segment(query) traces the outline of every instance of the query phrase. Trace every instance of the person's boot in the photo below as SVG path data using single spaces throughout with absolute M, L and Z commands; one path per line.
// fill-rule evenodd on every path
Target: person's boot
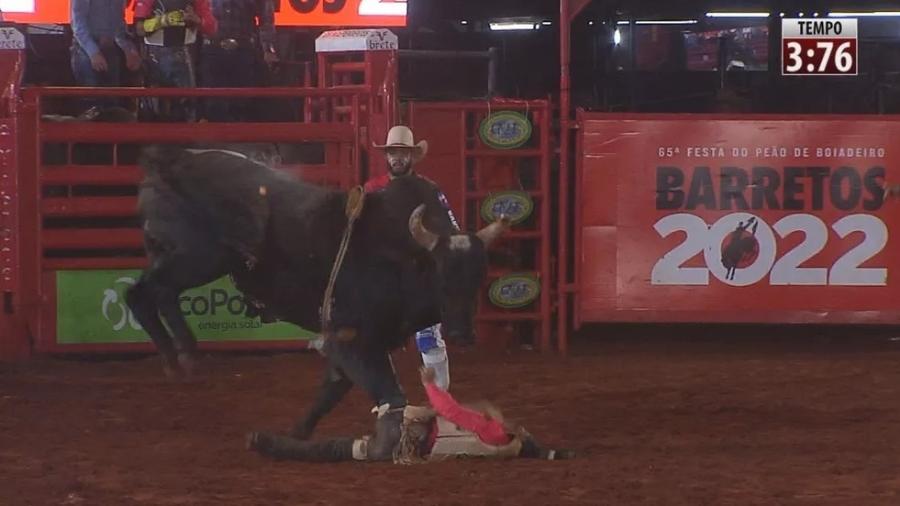
M 551 449 L 547 450 L 543 450 L 540 457 L 548 460 L 570 460 L 576 458 L 576 454 L 574 450 L 568 449 Z
M 522 442 L 522 446 L 519 455 L 520 458 L 530 458 L 550 460 L 567 460 L 575 458 L 575 454 L 574 450 L 564 449 L 551 449 L 541 446 L 527 430 L 519 428 L 519 436 Z
M 376 422 L 376 428 L 374 437 L 367 443 L 367 460 L 374 461 L 388 461 L 393 460 L 395 450 L 401 439 L 401 427 L 403 419 L 404 407 L 391 408 L 386 404 L 374 409 L 379 413 Z

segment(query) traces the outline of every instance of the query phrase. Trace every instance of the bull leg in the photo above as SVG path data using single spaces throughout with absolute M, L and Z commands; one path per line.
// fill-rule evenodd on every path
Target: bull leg
M 179 365 L 187 377 L 191 377 L 194 368 L 197 342 L 179 307 L 179 292 L 168 292 L 160 302 L 160 313 L 172 331 Z
M 157 302 L 157 298 L 154 293 L 157 289 L 152 282 L 148 282 L 146 276 L 142 276 L 139 282 L 127 290 L 126 297 L 126 302 L 140 324 L 149 335 L 162 359 L 164 371 L 167 377 L 174 378 L 177 374 L 178 367 L 175 348 L 171 337 L 160 319 Z
M 401 411 L 407 404 L 406 397 L 397 381 L 390 355 L 385 351 L 373 351 L 364 349 L 354 342 L 342 342 L 330 338 L 324 342 L 322 352 L 327 358 L 329 365 L 325 381 L 320 389 L 319 395 L 306 416 L 297 423 L 290 434 L 296 439 L 308 439 L 319 421 L 338 404 L 354 384 L 363 388 L 374 402 L 376 406 L 383 407 L 390 412 Z M 387 447 L 391 448 L 392 433 L 382 438 L 374 454 L 383 457 Z
M 196 340 L 181 313 L 178 302 L 179 294 L 186 289 L 206 284 L 222 276 L 227 271 L 222 267 L 222 262 L 215 261 L 215 252 L 201 251 L 199 255 L 185 256 L 166 256 L 156 259 L 148 270 L 141 276 L 141 281 L 129 291 L 128 302 L 137 319 L 150 335 L 164 359 L 164 367 L 167 375 L 171 375 L 179 369 L 189 375 L 192 371 L 196 346 Z M 172 337 L 161 323 L 160 315 L 164 318 L 172 331 Z
M 297 422 L 291 432 L 291 436 L 296 439 L 303 440 L 309 439 L 320 420 L 337 406 L 337 405 L 352 388 L 354 383 L 333 366 L 329 366 L 324 381 L 319 390 L 317 397 L 312 406 L 305 416 Z
M 327 339 L 323 346 L 323 352 L 333 366 L 337 367 L 350 381 L 364 389 L 377 406 L 387 405 L 389 409 L 406 407 L 407 401 L 406 397 L 397 380 L 396 375 L 390 355 L 386 350 L 370 350 L 358 345 L 359 338 L 355 341 L 343 342 L 333 339 Z
M 199 257 L 182 258 L 176 257 L 157 271 L 160 278 L 166 281 L 166 285 L 170 288 L 160 292 L 158 302 L 160 314 L 172 331 L 179 365 L 185 374 L 190 377 L 193 372 L 196 358 L 197 341 L 180 309 L 179 296 L 184 290 L 204 285 L 213 281 L 226 274 L 227 270 L 223 267 L 223 263 L 214 261 L 213 255 L 209 255 L 204 261 L 206 266 L 200 269 Z

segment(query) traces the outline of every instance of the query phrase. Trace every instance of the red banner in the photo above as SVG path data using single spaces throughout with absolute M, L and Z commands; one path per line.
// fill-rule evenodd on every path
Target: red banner
M 582 121 L 579 238 L 578 305 L 582 318 L 589 321 L 611 320 L 610 313 L 633 311 L 669 313 L 666 318 L 637 318 L 672 320 L 672 313 L 685 312 L 694 320 L 737 321 L 773 321 L 792 311 L 807 313 L 790 321 L 837 321 L 828 315 L 900 310 L 900 243 L 889 235 L 900 223 L 900 202 L 884 202 L 882 185 L 886 178 L 898 183 L 900 120 L 870 118 L 727 118 L 712 116 L 632 116 L 628 118 L 586 114 Z
M 407 10 L 407 0 L 275 0 L 276 9 L 275 20 L 277 26 L 360 27 L 383 27 L 406 26 Z M 4 20 L 23 23 L 70 24 L 70 0 L 0 0 Z M 129 0 L 126 18 L 131 23 L 134 0 Z

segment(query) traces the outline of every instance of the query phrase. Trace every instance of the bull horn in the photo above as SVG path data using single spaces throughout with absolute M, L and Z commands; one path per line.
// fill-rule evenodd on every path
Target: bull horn
M 477 232 L 478 238 L 483 242 L 485 246 L 488 246 L 497 239 L 510 228 L 511 222 L 510 218 L 502 214 L 501 217 L 496 221 L 488 225 L 481 230 Z
M 411 214 L 408 223 L 410 233 L 418 244 L 432 252 L 438 242 L 439 236 L 428 230 L 422 223 L 422 219 L 425 209 L 425 205 L 421 204 Z

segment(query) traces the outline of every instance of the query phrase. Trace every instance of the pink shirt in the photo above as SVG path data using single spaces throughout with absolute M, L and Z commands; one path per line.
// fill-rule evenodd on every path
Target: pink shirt
M 432 406 L 438 415 L 455 424 L 462 429 L 475 433 L 483 443 L 496 446 L 506 445 L 512 440 L 499 421 L 488 419 L 483 413 L 460 406 L 450 394 L 439 389 L 434 383 L 425 385 L 425 391 Z M 428 446 L 432 447 L 437 436 L 437 430 L 432 430 Z

